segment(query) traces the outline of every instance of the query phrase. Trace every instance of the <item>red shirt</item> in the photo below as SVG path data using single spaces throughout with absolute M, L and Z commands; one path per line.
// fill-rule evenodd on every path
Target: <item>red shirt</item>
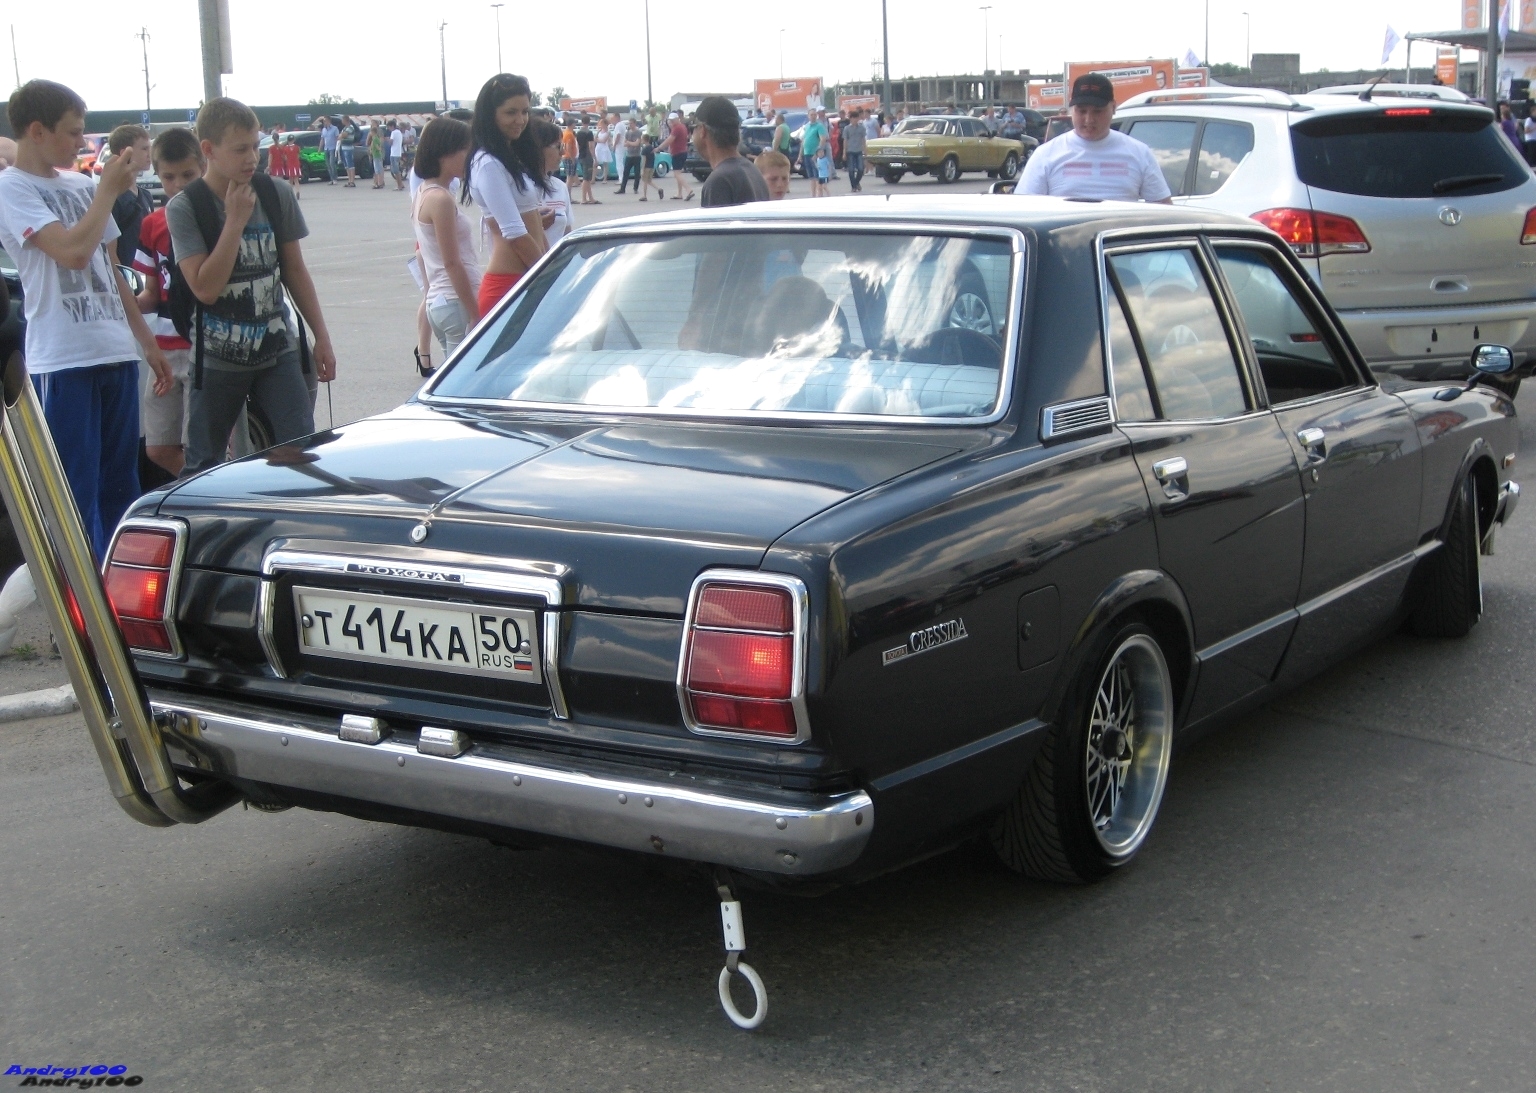
M 190 342 L 176 334 L 169 317 L 170 270 L 169 257 L 172 247 L 165 209 L 161 206 L 144 218 L 140 226 L 139 247 L 132 267 L 147 277 L 157 277 L 160 287 L 160 306 L 157 314 L 149 323 L 155 332 L 157 344 L 161 349 L 191 349 Z
M 671 125 L 670 136 L 669 152 L 674 158 L 685 155 L 687 151 L 689 136 L 688 128 L 679 120 L 674 120 Z M 681 163 L 677 161 L 674 165 L 680 167 Z

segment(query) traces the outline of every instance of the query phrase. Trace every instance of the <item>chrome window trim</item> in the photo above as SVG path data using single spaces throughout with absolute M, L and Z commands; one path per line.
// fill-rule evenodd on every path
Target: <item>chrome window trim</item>
M 175 619 L 187 539 L 189 532 L 188 526 L 183 520 L 155 517 L 130 517 L 120 522 L 113 534 L 101 572 L 104 580 L 119 538 L 125 531 L 134 530 L 169 531 L 175 536 L 164 610 L 161 621 L 165 627 L 171 646 L 171 652 L 159 652 L 128 645 L 131 655 L 169 661 L 185 659 L 185 651 Z M 128 568 L 148 569 L 153 567 L 135 566 L 120 562 Z
M 804 581 L 790 575 L 725 568 L 712 568 L 699 573 L 690 587 L 679 651 L 676 686 L 681 715 L 688 730 L 697 735 L 782 746 L 798 745 L 809 739 L 809 721 L 805 703 L 806 655 L 808 645 L 809 597 Z M 753 584 L 782 589 L 790 593 L 793 606 L 793 659 L 790 701 L 795 715 L 797 733 L 792 739 L 752 732 L 736 732 L 698 726 L 693 717 L 688 699 L 687 675 L 690 640 L 702 587 L 709 583 Z M 716 626 L 698 629 L 720 630 Z
M 558 610 L 566 601 L 565 580 L 569 568 L 561 564 L 509 558 L 493 558 L 449 552 L 280 539 L 270 543 L 263 555 L 261 595 L 258 600 L 258 636 L 272 671 L 279 678 L 287 678 L 275 641 L 276 578 L 280 573 L 348 575 L 350 565 L 380 566 L 435 571 L 439 577 L 413 576 L 407 571 L 376 575 L 387 579 L 419 583 L 424 586 L 528 595 L 545 601 L 541 631 L 541 659 L 555 720 L 568 720 L 570 715 L 559 676 L 559 652 L 562 612 Z
M 798 218 L 707 221 L 665 227 L 645 222 L 582 230 L 564 238 L 521 277 L 517 285 L 460 345 L 451 359 L 417 391 L 416 399 L 433 407 L 487 407 L 591 416 L 633 416 L 720 422 L 811 422 L 905 424 L 915 427 L 946 426 L 972 427 L 997 423 L 1012 410 L 1015 383 L 1020 363 L 1028 240 L 1024 230 L 1005 226 L 890 220 L 867 222 Z M 722 410 L 680 407 L 643 407 L 531 402 L 502 398 L 476 398 L 435 394 L 453 363 L 490 329 L 491 322 L 518 300 L 552 257 L 576 240 L 585 243 L 608 239 L 627 240 L 649 236 L 740 233 L 807 232 L 826 234 L 854 233 L 896 235 L 933 235 L 1007 242 L 1012 258 L 1006 311 L 1010 321 L 994 411 L 982 417 L 948 418 L 902 415 L 820 413 L 807 411 Z

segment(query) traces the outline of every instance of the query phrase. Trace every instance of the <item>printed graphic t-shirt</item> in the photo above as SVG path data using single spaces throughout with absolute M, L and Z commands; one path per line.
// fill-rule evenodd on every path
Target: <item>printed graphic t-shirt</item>
M 1086 142 L 1074 132 L 1065 133 L 1041 145 L 1029 160 L 1015 193 L 1112 200 L 1158 202 L 1170 197 L 1169 186 L 1149 147 L 1133 137 L 1111 130 L 1104 139 Z
M 259 199 L 244 228 L 241 244 L 231 276 L 214 308 L 203 308 L 204 366 L 216 370 L 235 370 L 272 365 L 289 344 L 279 261 L 279 246 L 305 238 L 309 232 L 290 187 L 276 186 L 280 221 L 271 224 Z M 189 196 L 183 191 L 165 207 L 177 264 L 195 255 L 206 255 L 210 249 L 202 237 Z M 215 204 L 221 229 L 224 219 L 224 201 L 215 193 Z
M 27 325 L 25 349 L 28 369 L 33 374 L 141 359 L 117 287 L 108 249 L 120 235 L 116 223 L 108 217 L 103 237 L 85 270 L 64 269 L 30 241 L 35 234 L 55 221 L 70 229 L 85 216 L 95 196 L 95 182 L 75 171 L 64 171 L 52 178 L 43 178 L 14 167 L 0 173 L 0 243 L 16 263 L 23 285 Z

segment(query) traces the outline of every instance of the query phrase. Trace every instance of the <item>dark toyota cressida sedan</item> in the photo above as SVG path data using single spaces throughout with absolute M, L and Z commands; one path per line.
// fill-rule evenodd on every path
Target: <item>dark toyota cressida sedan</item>
M 1321 670 L 1384 629 L 1405 623 L 1424 635 L 1464 635 L 1481 613 L 1479 559 L 1515 502 L 1515 361 L 1503 347 L 1479 347 L 1474 383 L 1386 386 L 1373 376 L 1284 243 L 1255 223 L 1172 208 L 983 196 L 778 203 L 614 223 L 565 240 L 408 405 L 210 472 L 143 500 L 118 533 L 105 577 L 177 772 L 189 783 L 219 781 L 264 808 L 295 805 L 522 842 L 551 837 L 710 864 L 723 881 L 857 880 L 979 833 L 1020 873 L 1088 882 L 1132 860 L 1152 829 L 1177 743 Z

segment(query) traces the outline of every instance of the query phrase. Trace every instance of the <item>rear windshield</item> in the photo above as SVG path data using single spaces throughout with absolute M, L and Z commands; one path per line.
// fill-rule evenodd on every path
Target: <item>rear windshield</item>
M 886 417 L 963 419 L 989 415 L 998 404 L 1010 327 L 1014 254 L 1007 240 L 936 235 L 761 231 L 570 241 L 520 291 L 515 303 L 488 322 L 430 391 L 435 396 L 598 408 L 641 408 L 724 414 L 745 412 L 851 414 Z
M 1362 113 L 1315 119 L 1294 125 L 1291 134 L 1299 178 L 1309 186 L 1342 193 L 1384 198 L 1444 198 L 1494 193 L 1516 188 L 1529 177 L 1529 171 L 1500 130 L 1487 115 L 1417 108 L 1400 113 Z

